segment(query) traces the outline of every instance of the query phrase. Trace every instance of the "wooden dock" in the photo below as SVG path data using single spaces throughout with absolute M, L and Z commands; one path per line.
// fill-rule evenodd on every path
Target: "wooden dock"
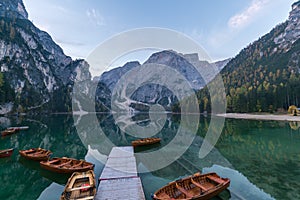
M 111 151 L 109 155 L 105 166 L 99 179 L 99 185 L 97 193 L 95 200 L 117 200 L 121 199 L 132 200 L 145 200 L 145 196 L 140 178 L 137 173 L 136 160 L 134 154 L 133 147 L 114 147 Z

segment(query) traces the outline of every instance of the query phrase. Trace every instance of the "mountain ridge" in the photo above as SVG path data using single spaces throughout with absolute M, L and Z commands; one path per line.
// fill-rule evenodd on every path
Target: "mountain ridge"
M 1 2 L 0 11 L 0 67 L 1 71 L 0 82 L 0 110 L 3 114 L 11 112 L 28 112 L 36 110 L 55 112 L 65 112 L 71 110 L 71 89 L 75 80 L 89 80 L 91 77 L 88 64 L 83 60 L 77 60 L 73 61 L 70 57 L 65 55 L 60 47 L 54 42 L 49 34 L 35 27 L 33 23 L 28 20 L 28 15 L 21 0 L 14 0 L 10 1 L 6 0 Z
M 274 28 L 268 33 L 241 50 L 239 54 L 232 59 L 220 72 L 223 79 L 226 92 L 227 106 L 227 112 L 273 112 L 279 110 L 286 110 L 291 104 L 299 105 L 300 99 L 299 97 L 300 89 L 299 85 L 300 81 L 300 74 L 299 76 L 300 67 L 300 0 L 292 5 L 292 9 L 288 19 Z M 207 100 L 208 91 L 205 87 L 204 91 L 198 93 L 202 105 Z
M 206 70 L 210 67 L 214 67 L 221 70 L 230 59 L 228 59 L 214 63 L 209 63 L 206 61 L 200 61 L 197 54 L 184 54 L 178 53 L 172 50 L 164 50 L 159 52 L 153 53 L 142 65 L 152 64 L 156 64 L 161 65 L 168 66 L 175 70 L 185 77 L 186 81 L 190 83 L 191 89 L 196 91 L 204 87 L 206 84 L 205 80 L 201 77 L 205 76 L 209 78 L 210 81 L 217 74 L 209 74 L 206 72 L 214 70 Z M 174 105 L 178 103 L 177 97 L 166 87 L 162 85 L 152 84 L 140 86 L 132 95 L 131 98 L 134 103 L 130 106 L 136 109 L 137 108 L 145 109 L 144 105 L 150 104 L 154 104 L 158 103 L 165 107 L 165 109 L 171 111 Z M 96 93 L 97 95 L 96 99 L 98 100 L 102 99 L 102 104 L 109 108 L 110 106 L 110 100 L 108 100 L 116 84 L 122 76 L 128 72 L 136 67 L 142 66 L 139 62 L 135 61 L 125 63 L 122 67 L 118 67 L 104 73 L 99 77 L 94 78 L 95 83 L 99 81 L 99 86 L 102 90 L 98 89 Z M 136 102 L 140 102 L 140 105 L 136 106 Z M 107 91 L 106 93 L 103 93 L 103 89 Z

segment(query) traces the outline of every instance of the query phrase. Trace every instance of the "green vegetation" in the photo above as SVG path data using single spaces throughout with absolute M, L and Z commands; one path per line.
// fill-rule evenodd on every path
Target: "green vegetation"
M 68 87 L 59 89 L 48 95 L 45 88 L 41 85 L 37 84 L 43 81 L 42 78 L 43 74 L 37 70 L 32 72 L 32 70 L 36 64 L 36 60 L 41 58 L 35 58 L 35 51 L 39 55 L 43 55 L 46 59 L 50 53 L 38 42 L 37 37 L 36 29 L 31 22 L 25 19 L 19 19 L 13 16 L 0 17 L 0 40 L 2 41 L 11 48 L 18 49 L 21 51 L 16 51 L 5 57 L 0 60 L 1 69 L 6 69 L 2 72 L 0 72 L 0 104 L 10 102 L 14 102 L 14 110 L 18 112 L 26 112 L 31 109 L 38 111 L 66 112 L 71 110 L 71 100 L 70 94 L 72 90 Z M 21 30 L 30 35 L 37 45 L 37 49 L 31 49 L 19 31 Z M 20 65 L 27 65 L 31 67 L 27 70 L 36 82 L 37 83 L 31 83 L 25 76 L 24 68 Z M 52 66 L 55 64 L 53 60 L 49 59 L 43 64 Z
M 300 53 L 300 40 L 296 41 L 288 51 L 285 49 L 277 49 L 273 39 L 285 30 L 286 24 L 285 23 L 278 26 L 274 29 L 271 32 L 241 51 L 235 58 L 231 60 L 221 72 L 226 92 L 227 106 L 227 112 L 272 112 L 282 108 L 287 110 L 290 105 L 299 105 L 300 101 L 300 76 L 299 72 L 300 66 L 298 62 L 300 59 L 298 56 Z M 210 102 L 206 99 L 210 99 L 207 87 L 198 93 L 198 97 L 200 102 L 200 109 L 210 111 Z
M 2 87 L 4 83 L 3 79 L 3 75 L 0 71 L 0 89 Z
M 14 101 L 14 92 L 12 88 L 10 86 L 7 80 L 6 79 L 5 75 L 1 72 L 0 73 L 0 103 L 11 102 L 9 101 Z

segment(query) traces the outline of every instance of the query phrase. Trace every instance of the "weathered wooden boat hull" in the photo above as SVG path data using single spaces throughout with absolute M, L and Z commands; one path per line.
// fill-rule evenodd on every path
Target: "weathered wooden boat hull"
M 61 196 L 60 200 L 71 200 L 75 199 L 79 200 L 81 199 L 90 200 L 94 199 L 94 198 L 96 194 L 96 187 L 95 176 L 93 170 L 90 170 L 86 172 L 77 172 L 73 173 L 71 177 L 69 178 L 64 190 L 64 191 Z
M 6 136 L 11 135 L 16 133 L 16 130 L 12 129 L 7 129 L 1 132 L 2 137 L 3 136 Z
M 84 172 L 89 170 L 93 170 L 94 166 L 94 164 L 81 160 L 82 161 L 70 158 L 53 158 L 52 160 L 46 161 L 41 161 L 40 163 L 41 167 L 47 170 L 52 171 L 58 173 L 66 173 L 70 174 L 76 172 Z
M 207 200 L 212 198 L 220 193 L 224 190 L 229 187 L 230 183 L 229 179 L 220 177 L 215 173 L 202 174 L 198 173 L 191 176 L 172 182 L 156 191 L 153 196 L 153 199 L 158 200 L 184 199 L 189 200 Z
M 52 153 L 51 151 L 39 148 L 31 148 L 33 149 L 24 150 L 20 150 L 19 153 L 21 156 L 27 159 L 37 161 L 47 161 Z
M 7 136 L 15 133 L 21 130 L 26 130 L 30 128 L 27 126 L 23 126 L 21 127 L 10 127 L 3 131 L 1 133 L 2 136 Z
M 11 149 L 0 150 L 0 158 L 4 158 L 9 157 L 13 154 L 14 149 L 13 148 Z
M 136 140 L 131 143 L 133 147 L 142 146 L 144 146 L 158 143 L 162 140 L 159 138 L 146 138 L 144 139 Z
M 210 192 L 207 194 L 202 194 L 204 195 L 197 197 L 199 198 L 193 198 L 196 200 L 208 200 L 216 196 L 226 189 L 230 186 L 230 182 L 227 183 L 218 188 L 212 192 Z

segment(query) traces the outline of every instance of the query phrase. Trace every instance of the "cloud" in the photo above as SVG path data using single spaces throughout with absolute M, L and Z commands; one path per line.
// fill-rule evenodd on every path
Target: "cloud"
M 194 39 L 194 40 L 199 41 L 203 40 L 204 36 L 204 34 L 202 30 L 200 32 L 198 29 L 194 28 L 190 33 L 189 35 Z
M 269 1 L 270 0 L 252 0 L 252 1 L 249 7 L 247 8 L 242 12 L 231 17 L 228 22 L 228 26 L 231 28 L 241 28 L 250 23 L 256 16 L 265 6 Z
M 69 10 L 61 6 L 55 6 L 55 10 L 56 9 L 65 14 L 69 14 L 71 12 Z
M 94 23 L 98 26 L 102 26 L 105 25 L 105 21 L 103 17 L 98 10 L 94 9 L 88 9 L 86 12 L 87 17 Z

